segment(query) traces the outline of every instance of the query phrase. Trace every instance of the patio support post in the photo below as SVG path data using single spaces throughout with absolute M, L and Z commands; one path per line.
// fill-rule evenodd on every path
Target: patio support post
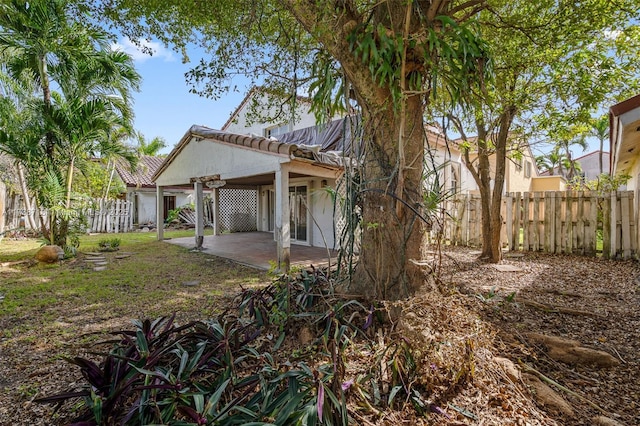
M 161 242 L 164 238 L 163 232 L 164 230 L 164 216 L 163 218 L 164 210 L 164 200 L 163 187 L 157 184 L 156 190 L 157 194 L 156 195 L 156 217 L 157 239 Z
M 219 235 L 219 221 L 220 215 L 219 217 L 220 208 L 219 189 L 214 187 L 212 196 L 213 200 L 212 205 L 213 203 L 213 235 L 215 236 Z
M 279 271 L 287 273 L 290 268 L 290 216 L 289 193 L 289 176 L 288 165 L 282 163 L 279 168 L 275 173 L 275 232 L 277 236 L 277 247 L 278 251 L 277 255 Z
M 195 205 L 195 239 L 196 249 L 202 249 L 203 245 L 204 237 L 204 216 L 203 193 L 203 185 L 201 181 L 194 181 Z

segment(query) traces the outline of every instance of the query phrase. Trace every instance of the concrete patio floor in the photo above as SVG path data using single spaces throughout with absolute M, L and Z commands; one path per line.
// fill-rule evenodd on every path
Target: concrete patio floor
M 205 236 L 202 253 L 209 254 L 232 260 L 239 263 L 261 269 L 268 270 L 271 266 L 270 261 L 274 263 L 277 259 L 277 245 L 273 238 L 273 234 L 268 232 L 248 232 L 244 233 L 234 233 L 215 236 Z M 291 244 L 290 256 L 292 266 L 308 267 L 312 264 L 316 266 L 328 264 L 328 249 L 294 244 Z M 178 245 L 190 249 L 195 247 L 195 237 L 190 237 L 166 239 L 165 242 Z M 333 264 L 338 253 L 330 249 L 331 260 Z

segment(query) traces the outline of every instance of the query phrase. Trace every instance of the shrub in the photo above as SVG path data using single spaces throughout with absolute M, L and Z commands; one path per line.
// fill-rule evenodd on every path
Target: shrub
M 121 242 L 120 238 L 113 238 L 109 239 L 101 239 L 98 243 L 98 250 L 102 252 L 110 252 L 119 250 L 119 247 Z

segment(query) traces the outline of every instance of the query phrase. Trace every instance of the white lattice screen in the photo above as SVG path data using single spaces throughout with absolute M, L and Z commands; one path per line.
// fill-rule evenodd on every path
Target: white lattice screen
M 221 188 L 219 192 L 220 209 L 219 214 L 221 232 L 248 232 L 257 231 L 257 221 L 258 191 L 253 189 L 227 189 Z M 213 210 L 209 207 L 208 212 Z

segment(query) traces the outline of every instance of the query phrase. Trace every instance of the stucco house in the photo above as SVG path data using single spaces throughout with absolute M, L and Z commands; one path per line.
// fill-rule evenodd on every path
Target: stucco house
M 636 191 L 636 203 L 638 199 L 638 192 L 640 185 L 640 94 L 612 106 L 609 113 L 610 123 L 610 174 L 613 176 L 624 174 L 628 174 L 630 178 L 626 185 L 628 190 Z
M 443 133 L 435 126 L 426 126 L 427 141 L 425 148 L 427 152 L 426 159 L 428 163 L 433 158 L 433 165 L 440 168 L 441 178 L 445 187 L 450 193 L 463 194 L 479 194 L 479 188 L 464 161 L 461 145 L 463 141 L 457 138 L 447 143 Z M 522 155 L 518 158 L 508 158 L 505 167 L 505 177 L 503 193 L 533 191 L 539 176 L 534 157 L 529 146 L 525 144 L 519 149 Z M 492 176 L 495 172 L 496 155 L 489 157 Z M 476 160 L 478 154 L 471 152 L 470 157 L 472 162 Z
M 158 219 L 156 208 L 156 185 L 152 178 L 164 161 L 165 157 L 141 156 L 136 170 L 131 170 L 129 164 L 123 161 L 116 162 L 115 169 L 118 176 L 126 186 L 125 200 L 132 202 L 133 208 L 133 222 L 138 225 L 155 224 Z M 161 222 L 168 216 L 168 211 L 192 202 L 193 190 L 180 187 L 166 187 L 163 192 L 164 196 Z
M 199 126 L 191 126 L 152 178 L 157 184 L 157 212 L 163 211 L 164 191 L 166 187 L 180 186 L 193 189 L 196 209 L 196 245 L 201 246 L 204 235 L 204 211 L 203 188 L 212 189 L 212 225 L 215 235 L 220 232 L 220 215 L 223 208 L 227 211 L 229 206 L 245 206 L 248 212 L 255 208 L 255 216 L 247 215 L 248 221 L 255 220 L 255 231 L 273 232 L 278 246 L 278 267 L 288 269 L 291 243 L 331 248 L 335 245 L 334 230 L 334 210 L 332 198 L 324 187 L 335 187 L 342 170 L 342 157 L 333 151 L 342 151 L 342 147 L 331 144 L 324 146 L 320 141 L 326 141 L 323 131 L 310 139 L 306 139 L 308 144 L 289 143 L 270 139 L 260 136 L 250 136 L 231 133 Z M 221 200 L 220 192 L 223 188 L 228 194 L 227 200 Z M 163 238 L 160 227 L 157 238 Z

